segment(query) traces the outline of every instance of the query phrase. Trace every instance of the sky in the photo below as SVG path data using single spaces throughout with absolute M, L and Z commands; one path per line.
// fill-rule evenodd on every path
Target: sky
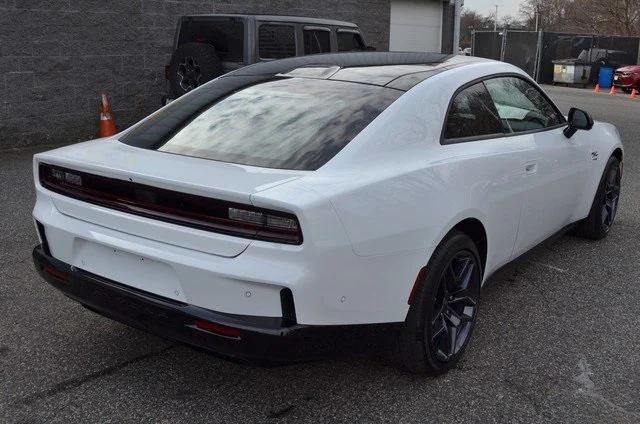
M 487 15 L 495 11 L 495 5 L 498 5 L 498 19 L 502 16 L 509 15 L 517 18 L 518 16 L 520 1 L 518 0 L 464 0 L 464 7 L 467 9 L 474 10 L 483 15 Z

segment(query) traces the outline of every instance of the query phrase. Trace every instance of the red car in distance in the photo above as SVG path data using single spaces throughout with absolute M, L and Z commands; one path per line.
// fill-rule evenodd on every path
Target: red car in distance
M 620 88 L 626 91 L 630 91 L 635 88 L 637 91 L 640 87 L 640 65 L 629 65 L 631 66 L 626 66 L 616 69 L 613 79 L 613 83 L 615 87 Z

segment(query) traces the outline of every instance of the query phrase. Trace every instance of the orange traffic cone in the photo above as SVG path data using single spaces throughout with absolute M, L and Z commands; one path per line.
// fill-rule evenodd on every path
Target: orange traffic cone
M 638 93 L 636 89 L 634 87 L 631 92 L 630 99 L 635 99 L 637 97 Z
M 600 85 L 598 84 L 596 84 L 594 91 L 596 93 L 600 93 L 601 89 L 600 90 Z
M 99 137 L 108 137 L 113 135 L 117 133 L 115 122 L 112 115 L 110 105 L 106 94 L 101 94 L 101 108 L 99 130 Z
M 610 90 L 608 94 L 612 96 L 616 94 L 616 87 L 613 85 L 612 85 Z

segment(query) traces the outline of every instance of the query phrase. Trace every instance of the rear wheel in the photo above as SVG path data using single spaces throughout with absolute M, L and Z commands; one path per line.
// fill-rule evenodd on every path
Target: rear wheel
M 476 322 L 482 270 L 477 249 L 473 241 L 463 233 L 455 231 L 449 234 L 437 248 L 427 266 L 427 271 L 417 290 L 396 346 L 396 355 L 399 362 L 412 372 L 433 375 L 441 374 L 454 367 L 463 355 L 471 337 Z
M 621 185 L 621 173 L 619 160 L 615 157 L 611 157 L 606 166 L 597 191 L 588 217 L 579 224 L 577 231 L 577 235 L 594 240 L 603 239 L 609 232 L 613 224 L 617 214 Z

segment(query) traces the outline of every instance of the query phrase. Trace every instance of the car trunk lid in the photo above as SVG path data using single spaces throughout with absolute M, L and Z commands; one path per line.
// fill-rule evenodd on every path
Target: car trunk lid
M 37 162 L 60 166 L 86 173 L 182 193 L 236 203 L 250 205 L 252 194 L 299 178 L 303 172 L 251 167 L 142 149 L 128 146 L 111 139 L 104 139 L 71 146 L 36 155 Z M 237 237 L 133 215 L 119 210 L 83 202 L 64 196 L 54 196 L 54 204 L 61 213 L 88 222 L 127 233 L 154 240 L 225 257 L 233 257 L 241 254 L 251 242 L 250 238 Z

